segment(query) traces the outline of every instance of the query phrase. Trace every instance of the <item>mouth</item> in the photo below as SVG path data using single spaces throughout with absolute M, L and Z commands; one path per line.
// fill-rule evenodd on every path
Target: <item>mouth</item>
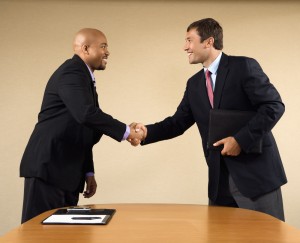
M 107 61 L 108 57 L 105 57 L 102 59 L 105 64 L 107 64 Z
M 189 58 L 192 54 L 193 53 L 187 53 L 187 54 Z

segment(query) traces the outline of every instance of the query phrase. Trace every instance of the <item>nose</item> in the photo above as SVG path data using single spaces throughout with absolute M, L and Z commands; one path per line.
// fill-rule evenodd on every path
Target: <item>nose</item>
M 186 51 L 188 50 L 188 42 L 185 42 L 184 47 L 183 45 L 183 50 Z

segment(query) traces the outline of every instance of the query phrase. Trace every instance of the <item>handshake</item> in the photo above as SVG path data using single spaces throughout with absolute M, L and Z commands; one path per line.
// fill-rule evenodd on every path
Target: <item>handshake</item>
M 127 141 L 133 146 L 138 146 L 141 142 L 142 141 L 146 138 L 147 134 L 147 130 L 146 126 L 140 123 L 136 123 L 134 122 L 129 125 L 130 129 L 130 133 L 128 137 L 127 136 Z

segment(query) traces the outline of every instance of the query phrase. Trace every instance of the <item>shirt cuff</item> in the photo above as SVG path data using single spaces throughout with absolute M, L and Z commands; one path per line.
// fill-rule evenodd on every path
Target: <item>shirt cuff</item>
M 94 173 L 92 172 L 88 172 L 87 174 L 86 172 L 86 177 L 93 176 L 94 176 Z
M 130 133 L 130 128 L 127 124 L 126 126 L 126 130 L 123 137 L 122 141 L 123 141 L 127 139 Z

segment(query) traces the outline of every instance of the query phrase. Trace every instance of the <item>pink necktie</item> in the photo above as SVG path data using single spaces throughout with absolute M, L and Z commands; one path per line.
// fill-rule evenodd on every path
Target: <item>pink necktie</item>
M 213 109 L 213 92 L 212 83 L 211 76 L 211 72 L 207 69 L 206 73 L 205 71 L 206 80 L 206 84 L 208 96 L 210 103 Z

